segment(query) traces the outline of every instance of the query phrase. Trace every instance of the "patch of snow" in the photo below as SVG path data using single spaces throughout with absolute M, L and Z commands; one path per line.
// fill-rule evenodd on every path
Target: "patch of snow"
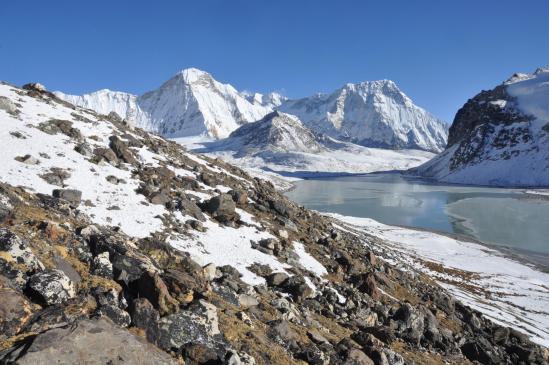
M 322 277 L 327 274 L 326 268 L 311 255 L 306 251 L 304 246 L 301 242 L 294 241 L 293 244 L 294 248 L 294 252 L 298 255 L 299 259 L 299 263 L 306 269 L 312 272 L 317 276 L 321 278 Z

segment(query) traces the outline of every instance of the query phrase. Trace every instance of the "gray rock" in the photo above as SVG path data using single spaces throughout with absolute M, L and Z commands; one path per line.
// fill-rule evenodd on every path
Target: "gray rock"
M 86 143 L 80 143 L 74 147 L 74 150 L 80 154 L 86 157 L 91 157 L 93 156 L 93 152 L 90 145 Z
M 10 114 L 15 115 L 18 113 L 18 109 L 16 105 L 8 98 L 4 96 L 0 96 L 0 110 L 3 110 Z
M 121 327 L 127 327 L 131 324 L 131 319 L 130 314 L 117 306 L 111 305 L 105 305 L 98 308 L 97 314 L 103 317 L 107 317 L 111 320 L 117 325 Z
M 159 328 L 156 337 L 158 346 L 166 350 L 174 349 L 178 349 L 187 344 L 199 344 L 209 346 L 214 346 L 216 339 L 220 334 L 217 312 L 215 306 L 201 299 L 198 303 L 191 305 L 188 309 L 162 318 L 159 322 Z
M 31 154 L 26 154 L 28 155 L 20 156 L 16 157 L 15 160 L 28 165 L 36 165 L 40 163 L 40 161 L 36 158 L 30 155 Z
M 60 304 L 71 298 L 75 297 L 76 293 L 75 286 L 68 276 L 60 270 L 54 269 L 46 270 L 33 275 L 29 280 L 29 287 L 34 293 L 38 294 L 47 305 Z
M 210 263 L 210 264 L 204 266 L 203 268 L 204 278 L 208 281 L 212 281 L 216 279 L 217 275 L 217 267 L 214 263 Z
M 132 164 L 136 164 L 137 162 L 136 158 L 134 157 L 132 153 L 129 149 L 126 143 L 116 136 L 112 136 L 108 139 L 110 139 L 110 147 L 119 159 L 127 163 Z
M 50 330 L 37 336 L 21 358 L 17 359 L 18 364 L 25 365 L 70 364 L 122 364 L 143 365 L 156 364 L 161 365 L 178 363 L 171 356 L 152 345 L 145 340 L 115 325 L 109 320 L 102 318 L 94 320 L 82 320 L 67 328 L 59 328 Z
M 109 252 L 103 252 L 94 257 L 93 262 L 92 268 L 93 270 L 93 274 L 96 275 L 108 278 L 113 278 L 113 266 L 109 258 Z
M 273 286 L 279 286 L 283 284 L 289 277 L 289 275 L 285 273 L 281 272 L 277 272 L 270 275 L 266 278 L 268 285 Z
M 7 253 L 11 259 L 4 255 L 4 260 L 8 259 L 8 264 L 11 262 L 24 265 L 28 271 L 37 271 L 41 270 L 45 267 L 38 259 L 31 250 L 27 242 L 22 240 L 8 229 L 0 228 L 0 251 L 3 251 Z
M 236 206 L 230 194 L 221 194 L 214 197 L 202 204 L 202 208 L 213 216 L 213 217 L 222 222 L 226 222 L 231 221 L 237 219 L 238 215 L 235 211 Z
M 54 189 L 52 193 L 52 196 L 56 198 L 63 199 L 76 206 L 80 205 L 82 194 L 82 192 L 78 190 L 72 189 Z

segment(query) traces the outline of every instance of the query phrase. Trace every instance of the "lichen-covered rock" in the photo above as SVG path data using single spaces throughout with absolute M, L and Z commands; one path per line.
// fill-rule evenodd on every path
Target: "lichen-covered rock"
M 97 314 L 101 316 L 107 317 L 111 320 L 117 325 L 121 327 L 128 327 L 131 322 L 131 318 L 129 313 L 122 309 L 117 306 L 111 305 L 105 305 L 98 308 Z
M 8 229 L 0 228 L 0 261 L 5 261 L 7 265 L 11 266 L 14 265 L 18 266 L 22 265 L 27 272 L 42 270 L 44 266 L 31 250 L 27 242 L 22 240 Z
M 215 306 L 201 299 L 198 303 L 192 305 L 188 309 L 162 318 L 159 322 L 159 329 L 156 337 L 158 346 L 166 350 L 179 349 L 188 344 L 199 344 L 213 347 L 218 340 L 220 334 L 217 311 Z
M 120 364 L 143 365 L 156 364 L 160 365 L 177 364 L 171 356 L 150 344 L 145 340 L 115 325 L 109 320 L 103 318 L 94 320 L 83 320 L 65 328 L 59 328 L 50 330 L 37 336 L 27 349 L 23 351 L 22 355 L 17 359 L 17 363 L 22 365 L 57 364 Z
M 62 303 L 76 296 L 76 292 L 74 284 L 65 273 L 60 270 L 54 269 L 53 269 L 40 272 L 30 277 L 28 287 L 41 298 L 45 304 L 50 305 Z
M 104 252 L 99 254 L 93 258 L 93 265 L 92 267 L 94 275 L 96 275 L 108 278 L 112 278 L 113 274 L 113 267 L 111 262 L 109 258 L 109 252 Z

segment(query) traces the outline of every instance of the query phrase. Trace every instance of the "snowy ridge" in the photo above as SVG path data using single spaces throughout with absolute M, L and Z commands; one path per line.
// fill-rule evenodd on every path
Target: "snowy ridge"
M 391 81 L 387 80 L 349 84 L 329 95 L 319 95 L 297 100 L 290 100 L 277 93 L 264 94 L 240 92 L 230 85 L 218 82 L 208 73 L 191 67 L 178 73 L 159 88 L 141 96 L 105 90 L 80 96 L 68 95 L 57 91 L 57 96 L 74 104 L 91 109 L 103 114 L 113 111 L 138 126 L 170 138 L 205 136 L 222 139 L 244 124 L 257 121 L 276 109 L 298 116 L 305 125 L 315 133 L 328 135 L 332 137 L 370 147 L 397 149 L 410 148 L 438 152 L 446 145 L 447 129 L 445 124 L 424 110 L 418 107 Z
M 218 82 L 208 73 L 191 67 L 178 73 L 159 88 L 139 96 L 120 92 L 105 90 L 79 96 L 55 92 L 57 96 L 76 105 L 104 114 L 114 111 L 137 126 L 163 135 L 172 138 L 202 135 L 217 138 L 223 138 L 227 136 L 242 124 L 258 120 L 271 111 L 274 105 L 282 99 L 277 93 L 266 96 L 255 96 L 252 101 L 248 100 L 248 95 L 242 94 L 230 85 Z
M 445 182 L 486 185 L 507 186 L 549 186 L 549 68 L 542 68 L 531 74 L 516 74 L 504 83 L 490 91 L 482 92 L 466 103 L 458 113 L 450 130 L 449 148 L 435 158 L 410 172 Z
M 331 94 L 319 94 L 306 98 L 288 101 L 281 105 L 280 109 L 285 112 L 296 115 L 313 131 L 326 134 L 337 139 L 348 141 L 370 147 L 423 149 L 434 152 L 440 152 L 446 146 L 447 130 L 446 124 L 421 108 L 417 106 L 390 80 L 383 80 L 354 84 L 348 84 Z
M 277 111 L 269 114 L 260 121 L 243 125 L 227 138 L 219 141 L 207 142 L 177 140 L 195 151 L 219 158 L 241 167 L 251 172 L 276 172 L 283 176 L 292 176 L 296 178 L 314 175 L 349 173 L 366 173 L 376 171 L 401 170 L 420 165 L 434 156 L 431 152 L 416 150 L 393 150 L 363 147 L 349 142 L 342 142 L 325 135 L 318 135 L 305 127 L 297 117 Z

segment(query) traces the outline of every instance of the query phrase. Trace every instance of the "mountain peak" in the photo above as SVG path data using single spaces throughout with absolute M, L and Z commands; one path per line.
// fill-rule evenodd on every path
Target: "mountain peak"
M 182 76 L 186 83 L 193 83 L 199 80 L 204 77 L 210 77 L 212 76 L 208 73 L 202 70 L 195 68 L 192 67 L 185 69 L 182 70 L 177 74 Z

